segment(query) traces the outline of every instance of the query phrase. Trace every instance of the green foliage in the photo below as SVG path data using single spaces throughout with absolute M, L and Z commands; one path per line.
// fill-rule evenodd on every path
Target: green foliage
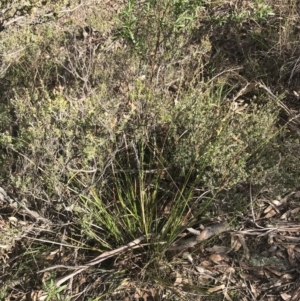
M 23 1 L 1 2 L 6 25 L 1 33 L 0 120 L 1 124 L 0 145 L 1 181 L 8 182 L 25 198 L 33 209 L 53 220 L 73 219 L 68 225 L 76 234 L 81 246 L 87 244 L 86 250 L 108 251 L 123 246 L 141 236 L 147 238 L 141 250 L 132 250 L 134 256 L 138 254 L 138 263 L 132 264 L 130 255 L 125 258 L 125 268 L 117 257 L 120 266 L 118 284 L 135 273 L 141 280 L 160 279 L 159 271 L 153 271 L 153 266 L 170 264 L 165 257 L 166 251 L 179 234 L 196 221 L 200 224 L 202 217 L 214 217 L 213 204 L 219 195 L 228 197 L 233 202 L 226 213 L 229 220 L 249 205 L 248 196 L 236 197 L 237 186 L 247 183 L 261 187 L 270 186 L 274 191 L 296 186 L 299 178 L 297 150 L 298 136 L 286 138 L 285 129 L 278 126 L 280 104 L 270 94 L 257 88 L 258 80 L 274 81 L 274 71 L 288 70 L 289 61 L 279 70 L 279 65 L 286 60 L 284 51 L 279 55 L 272 55 L 278 40 L 278 31 L 274 24 L 265 32 L 261 25 L 274 13 L 267 1 L 255 1 L 248 6 L 227 8 L 222 0 L 210 2 L 199 0 L 137 1 L 131 0 L 119 8 L 117 25 L 106 15 L 106 11 L 89 3 L 79 11 L 65 1 Z M 65 286 L 57 288 L 53 279 L 45 285 L 48 300 L 61 300 Z M 42 15 L 42 22 L 36 27 L 32 22 L 36 15 Z M 8 288 L 3 288 L 0 295 L 6 295 Z M 293 49 L 294 40 L 285 49 Z M 249 83 L 255 88 L 246 91 Z M 280 93 L 286 89 L 281 86 Z
M 81 112 L 80 103 L 71 100 L 67 100 L 64 96 L 57 94 L 50 97 L 45 88 L 42 87 L 33 93 L 38 93 L 39 97 L 36 101 L 34 96 L 28 91 L 22 95 L 16 94 L 11 104 L 15 107 L 15 114 L 19 124 L 18 137 L 14 138 L 13 144 L 9 144 L 8 136 L 3 137 L 2 142 L 5 146 L 15 152 L 26 154 L 19 163 L 23 165 L 23 175 L 30 178 L 27 184 L 32 183 L 31 185 L 36 186 L 40 178 L 41 184 L 45 185 L 51 194 L 56 193 L 60 194 L 63 185 L 70 184 L 68 178 L 71 180 L 77 169 L 80 170 L 88 170 L 96 168 L 102 168 L 110 155 L 110 147 L 113 143 L 110 131 L 110 122 L 109 118 L 105 117 L 105 112 L 99 107 L 99 112 L 92 110 L 96 105 L 97 99 L 90 100 L 89 105 L 85 107 L 85 112 Z M 96 131 L 99 135 L 95 135 Z M 82 113 L 79 119 L 80 112 Z
M 58 288 L 57 289 L 54 282 L 52 278 L 48 283 L 45 284 L 45 290 L 47 294 L 46 301 L 50 301 L 71 300 L 71 297 L 61 296 L 61 292 L 68 286 L 66 285 L 62 286 Z
M 158 1 L 148 0 L 138 4 L 135 0 L 131 0 L 123 9 L 120 14 L 121 25 L 116 36 L 121 37 L 133 44 L 135 48 L 142 52 L 157 47 L 162 43 L 167 43 L 173 35 L 191 27 L 196 19 L 198 10 L 203 7 L 204 1 L 202 0 L 193 1 L 189 0 L 163 1 Z M 150 40 L 149 37 L 153 37 Z
M 266 1 L 257 0 L 256 2 L 257 8 L 255 11 L 256 18 L 259 20 L 266 20 L 268 16 L 273 16 L 276 14 L 273 11 L 272 7 L 266 3 Z
M 81 194 L 81 202 L 84 214 L 78 212 L 84 232 L 99 245 L 100 250 L 112 250 L 121 245 L 125 245 L 141 235 L 148 239 L 147 261 L 156 264 L 164 258 L 164 253 L 181 231 L 207 214 L 210 206 L 219 192 L 232 189 L 239 183 L 250 181 L 254 183 L 265 183 L 264 174 L 259 175 L 257 171 L 257 161 L 265 173 L 269 159 L 268 154 L 261 150 L 268 149 L 268 146 L 277 134 L 274 126 L 279 111 L 270 104 L 259 106 L 254 103 L 238 113 L 230 103 L 223 103 L 224 93 L 215 90 L 214 85 L 206 86 L 207 91 L 203 92 L 203 97 L 196 92 L 201 89 L 197 87 L 187 92 L 178 105 L 169 108 L 168 114 L 163 110 L 156 110 L 155 95 L 151 95 L 152 102 L 147 102 L 144 93 L 149 96 L 149 92 L 139 82 L 134 90 L 138 94 L 133 98 L 133 91 L 131 96 L 135 101 L 136 111 L 131 117 L 131 121 L 121 129 L 127 133 L 124 152 L 117 154 L 108 170 L 106 179 L 95 192 L 94 188 L 88 195 Z M 165 130 L 160 133 L 159 139 L 155 139 L 151 130 L 152 119 L 137 109 L 143 101 L 145 112 L 155 112 L 156 127 L 164 125 Z M 198 186 L 209 192 L 210 197 L 204 199 L 196 193 Z M 219 86 L 220 90 L 224 91 L 225 87 Z M 166 182 L 170 184 L 171 189 L 166 186 Z M 189 215 L 191 209 L 193 214 Z
M 274 15 L 272 7 L 264 0 L 256 0 L 249 6 L 235 6 L 234 9 L 224 11 L 224 10 L 220 9 L 216 9 L 216 13 L 211 15 L 211 20 L 216 22 L 220 25 L 224 25 L 228 23 L 235 24 L 233 23 L 241 24 L 247 20 L 251 19 L 259 22 L 265 20 L 269 17 Z M 220 8 L 223 6 L 219 2 Z M 217 5 L 219 3 L 216 1 Z
M 195 173 L 202 177 L 204 186 L 205 185 L 211 189 L 218 188 L 229 188 L 239 182 L 242 182 L 248 179 L 252 172 L 249 168 L 249 160 L 254 152 L 263 146 L 267 145 L 274 136 L 274 124 L 277 119 L 278 110 L 274 108 L 272 104 L 259 107 L 253 103 L 243 111 L 238 113 L 230 104 L 223 104 L 221 97 L 225 97 L 220 93 L 214 94 L 212 87 L 205 93 L 203 93 L 203 97 L 196 92 L 199 90 L 193 90 L 185 95 L 178 106 L 172 110 L 173 113 L 168 135 L 168 141 L 172 150 L 170 165 L 174 167 L 183 177 L 193 165 Z M 222 89 L 221 85 L 218 89 Z

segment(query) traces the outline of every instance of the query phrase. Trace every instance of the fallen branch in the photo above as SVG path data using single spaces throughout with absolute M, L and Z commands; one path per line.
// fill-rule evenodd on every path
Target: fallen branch
M 83 266 L 73 267 L 72 268 L 76 268 L 77 270 L 60 279 L 55 282 L 55 286 L 58 287 L 62 284 L 76 275 L 84 271 L 90 267 L 94 266 L 109 258 L 110 258 L 127 250 L 138 246 L 142 246 L 141 243 L 142 242 L 146 239 L 146 236 L 142 236 L 124 246 L 121 247 L 114 250 L 105 252 Z M 38 273 L 39 273 L 63 267 L 65 268 L 69 268 L 71 267 L 66 266 L 59 265 L 51 267 L 38 271 Z

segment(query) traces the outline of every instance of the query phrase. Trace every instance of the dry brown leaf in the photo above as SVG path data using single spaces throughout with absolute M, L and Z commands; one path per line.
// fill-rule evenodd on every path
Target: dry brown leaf
M 210 267 L 211 266 L 211 262 L 210 262 L 206 260 L 201 262 L 201 266 L 206 267 Z
M 291 280 L 295 277 L 288 273 L 285 274 L 283 274 L 281 278 L 281 281 L 286 282 Z
M 81 276 L 79 279 L 78 283 L 80 284 L 78 285 L 81 285 L 85 283 L 87 283 L 87 281 L 86 277 Z
M 18 224 L 18 219 L 16 217 L 12 216 L 11 216 L 8 218 L 10 222 L 14 225 Z
M 212 288 L 209 288 L 208 291 L 210 293 L 216 292 L 224 289 L 225 287 L 225 285 L 223 284 Z
M 208 282 L 207 280 L 216 280 L 216 279 L 208 275 L 199 275 L 197 279 L 198 281 L 198 283 L 200 283 L 204 284 Z
M 220 254 L 223 253 L 227 253 L 230 249 L 224 246 L 222 246 L 214 245 L 214 246 L 210 248 L 206 248 L 207 251 L 211 253 L 216 253 Z
M 195 269 L 201 274 L 205 274 L 205 272 L 208 271 L 200 266 L 195 266 Z
M 219 254 L 213 254 L 209 256 L 210 260 L 214 262 L 214 263 L 218 263 L 223 260 L 222 256 Z
M 221 273 L 223 273 L 227 278 L 229 273 L 230 274 L 231 269 L 235 270 L 233 268 L 228 266 L 225 264 L 218 264 L 220 265 L 215 265 L 214 268 L 216 271 L 216 272 Z
M 285 293 L 281 293 L 280 295 L 283 300 L 286 301 L 284 300 L 289 300 L 291 297 L 291 295 Z
M 230 274 L 234 274 L 235 273 L 235 269 L 232 267 L 227 267 L 225 271 L 225 273 Z
M 232 278 L 232 274 L 228 268 L 226 268 L 222 270 L 220 269 L 218 269 L 219 272 L 220 270 L 223 274 L 220 279 L 221 284 L 222 283 L 225 282 L 230 283 L 228 282 L 232 283 L 236 283 L 236 278 L 235 280 L 233 276 Z M 220 266 L 221 268 L 221 265 Z
M 273 253 L 277 250 L 278 246 L 274 246 L 276 245 L 272 246 L 268 249 L 268 251 L 269 253 Z
M 278 200 L 272 200 L 271 202 L 276 206 L 278 207 L 282 205 L 282 202 Z
M 188 231 L 193 234 L 198 236 L 199 235 L 202 233 L 198 230 L 192 229 L 194 228 L 187 228 L 187 232 Z
M 256 279 L 257 278 L 253 275 L 248 274 L 244 273 L 240 273 L 240 276 L 243 280 L 248 281 L 255 281 Z
M 275 269 L 270 266 L 267 266 L 266 269 L 278 277 L 281 277 L 283 275 L 282 272 L 278 271 L 280 270 Z
M 257 201 L 257 206 L 260 207 L 265 207 L 265 203 L 268 203 L 268 200 L 264 198 L 259 198 Z
M 267 212 L 271 211 L 271 208 L 277 212 L 277 214 L 280 213 L 279 209 L 277 207 L 281 205 L 282 205 L 282 203 L 276 200 L 272 201 L 268 201 L 266 202 L 270 205 L 265 209 L 264 213 L 269 213 Z
M 230 227 L 228 223 L 226 222 L 220 222 L 222 223 L 218 223 L 207 226 L 201 233 L 198 237 L 197 235 L 197 241 L 200 242 L 214 236 L 219 234 L 230 229 Z
M 282 220 L 286 220 L 289 212 L 288 211 L 286 212 L 280 216 L 281 221 Z
M 243 246 L 245 257 L 248 260 L 250 258 L 250 254 L 249 250 L 247 246 L 243 235 L 238 233 L 234 233 L 232 236 L 236 237 L 237 239 L 241 244 Z
M 242 245 L 239 240 L 235 239 L 235 236 L 233 235 L 231 235 L 231 243 L 232 249 L 233 251 L 237 251 L 240 250 L 240 249 Z
M 135 288 L 136 290 L 134 294 L 133 298 L 137 298 L 135 299 L 139 300 L 139 298 L 141 298 L 142 293 L 140 289 L 137 287 Z
M 200 273 L 198 274 L 205 275 L 210 275 L 208 276 L 213 277 L 217 275 L 209 270 L 202 268 L 204 267 L 199 266 L 195 266 L 195 269 Z
M 174 286 L 177 286 L 181 284 L 183 279 L 180 273 L 178 272 L 176 272 L 176 280 L 175 278 Z
M 192 265 L 193 263 L 193 259 L 190 253 L 188 252 L 184 252 L 182 256 L 182 258 L 188 260 Z
M 267 213 L 269 213 L 272 209 L 273 211 L 273 206 L 270 205 L 262 212 Z
M 277 213 L 273 208 L 272 210 L 268 212 L 269 213 L 265 215 L 265 218 L 270 218 L 276 215 Z
M 57 249 L 51 252 L 49 252 L 51 253 L 44 258 L 47 260 L 53 260 L 56 254 L 60 252 L 60 249 Z
M 291 211 L 292 214 L 295 215 L 299 213 L 300 209 L 300 207 L 299 207 L 297 208 L 296 208 L 292 210 Z
M 227 292 L 224 292 L 224 295 L 225 299 L 229 301 L 233 301 L 230 296 L 229 296 Z

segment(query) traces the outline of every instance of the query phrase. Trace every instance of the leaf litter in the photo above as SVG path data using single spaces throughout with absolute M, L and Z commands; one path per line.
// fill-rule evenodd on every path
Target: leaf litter
M 161 288 L 162 294 L 166 296 L 171 293 L 180 294 L 188 287 L 190 291 L 189 300 L 210 300 L 210 294 L 219 295 L 226 300 L 284 300 L 293 301 L 300 300 L 300 278 L 299 271 L 300 248 L 299 244 L 300 238 L 299 212 L 300 208 L 294 198 L 295 193 L 291 193 L 287 197 L 271 200 L 262 196 L 256 200 L 249 212 L 247 220 L 239 222 L 239 226 L 234 226 L 226 221 L 214 221 L 206 225 L 187 229 L 187 232 L 170 246 L 168 251 L 171 255 L 169 262 L 169 276 L 171 280 L 169 289 Z M 18 241 L 25 241 L 33 238 L 50 227 L 45 220 L 40 220 L 39 217 L 27 210 L 27 216 L 22 220 L 16 212 L 24 212 L 24 205 L 17 209 L 11 205 L 2 197 L 2 208 L 6 208 L 5 219 L 1 211 L 0 230 L 1 235 L 0 254 L 4 269 L 10 268 L 7 263 Z M 57 287 L 74 280 L 76 275 L 80 275 L 79 280 L 72 285 L 83 285 L 88 277 L 83 274 L 98 264 L 119 255 L 132 248 L 138 248 L 146 237 L 140 237 L 125 246 L 102 254 L 83 265 L 75 267 L 62 278 L 56 281 Z M 115 291 L 116 295 L 124 293 L 130 286 L 132 292 L 131 299 L 138 296 L 143 296 L 144 300 L 153 300 L 155 294 L 152 286 L 145 287 L 143 291 L 134 288 L 139 287 L 137 283 L 125 281 L 121 287 Z M 67 256 L 59 248 L 49 253 L 48 260 L 55 262 L 55 255 L 61 252 L 62 256 Z M 32 297 L 27 297 L 27 300 L 42 300 L 46 296 L 40 292 L 32 293 Z M 43 277 L 51 270 L 71 266 L 55 265 L 51 267 L 40 271 Z M 11 289 L 20 284 L 16 282 L 10 284 Z M 182 300 L 187 297 L 184 293 Z M 96 283 L 101 283 L 99 278 Z M 11 298 L 6 300 L 16 300 Z

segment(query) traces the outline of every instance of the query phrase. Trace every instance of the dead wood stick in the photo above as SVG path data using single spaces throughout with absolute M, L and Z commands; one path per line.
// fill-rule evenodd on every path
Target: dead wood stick
M 77 270 L 56 281 L 55 286 L 58 287 L 62 284 L 76 275 L 84 271 L 90 267 L 94 266 L 105 260 L 123 252 L 123 251 L 139 246 L 146 238 L 146 236 L 142 236 L 123 246 L 118 248 L 114 250 L 105 252 L 86 264 L 87 265 L 75 267 Z M 51 267 L 38 271 L 38 273 L 39 273 L 51 270 L 58 268 L 64 267 L 68 268 L 68 267 L 60 265 L 55 266 Z

